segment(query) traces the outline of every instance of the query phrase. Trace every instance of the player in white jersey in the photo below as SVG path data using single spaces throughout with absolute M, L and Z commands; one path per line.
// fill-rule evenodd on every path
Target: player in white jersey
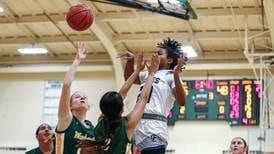
M 157 52 L 160 58 L 160 63 L 159 68 L 154 77 L 154 81 L 150 95 L 149 101 L 147 102 L 144 114 L 136 129 L 135 136 L 134 134 L 135 143 L 142 154 L 158 154 L 165 153 L 165 150 L 168 143 L 168 138 L 167 117 L 173 105 L 175 98 L 179 104 L 179 105 L 184 106 L 185 104 L 185 95 L 179 75 L 184 64 L 184 59 L 181 53 L 181 44 L 174 40 L 167 38 L 161 43 L 157 44 Z M 133 73 L 134 69 L 134 55 L 128 51 L 119 54 L 119 58 L 120 57 L 127 59 L 125 70 L 125 77 L 126 79 Z M 148 72 L 141 72 L 138 79 L 134 82 L 141 85 L 139 92 L 142 90 L 142 87 L 146 80 Z

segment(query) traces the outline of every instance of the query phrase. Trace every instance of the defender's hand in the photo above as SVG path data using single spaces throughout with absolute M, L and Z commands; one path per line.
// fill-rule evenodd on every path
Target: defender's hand
M 81 60 L 86 58 L 87 54 L 87 52 L 85 46 L 83 42 L 77 42 L 76 45 L 76 58 Z
M 117 54 L 117 58 L 121 58 L 127 60 L 133 60 L 135 56 L 132 52 L 128 51 L 123 51 L 125 52 L 121 52 Z

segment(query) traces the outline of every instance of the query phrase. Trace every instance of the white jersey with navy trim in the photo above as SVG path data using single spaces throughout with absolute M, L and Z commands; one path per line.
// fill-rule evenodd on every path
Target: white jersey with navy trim
M 154 77 L 154 81 L 152 85 L 152 91 L 149 98 L 149 102 L 146 105 L 144 113 L 151 113 L 161 115 L 167 117 L 170 111 L 173 106 L 175 99 L 174 94 L 173 96 L 172 88 L 175 87 L 173 74 L 171 70 L 158 70 L 155 75 Z M 167 141 L 168 141 L 168 132 L 167 123 L 163 122 L 163 121 L 147 119 L 141 119 L 136 128 L 136 131 L 134 136 L 135 142 L 137 145 L 141 142 L 146 138 L 152 135 L 156 135 L 162 138 Z M 139 94 L 146 81 L 148 74 L 148 72 L 140 72 L 139 77 L 141 82 L 141 86 L 139 90 Z

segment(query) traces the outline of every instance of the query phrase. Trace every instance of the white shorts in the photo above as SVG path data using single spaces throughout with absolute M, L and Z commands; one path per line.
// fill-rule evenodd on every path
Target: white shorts
M 147 149 L 155 147 L 164 147 L 166 148 L 168 143 L 167 142 L 166 140 L 154 134 L 144 139 L 143 141 L 136 145 L 138 149 L 142 151 L 143 149 Z

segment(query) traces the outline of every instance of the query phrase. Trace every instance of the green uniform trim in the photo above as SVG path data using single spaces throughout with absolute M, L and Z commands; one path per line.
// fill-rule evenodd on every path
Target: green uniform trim
M 27 154 L 43 154 L 40 150 L 40 148 L 38 147 L 33 149 L 32 149 L 24 153 Z M 52 153 L 53 154 L 55 154 L 54 150 Z
M 129 141 L 127 134 L 126 129 L 127 118 L 122 116 L 120 126 L 115 130 L 111 130 L 115 132 L 114 133 L 109 147 L 107 151 L 102 151 L 104 150 L 98 151 L 97 150 L 97 154 L 123 154 L 125 153 L 127 148 L 127 144 L 130 143 L 130 139 Z M 108 133 L 110 125 L 108 120 L 105 118 L 103 118 L 96 126 L 94 130 L 95 138 L 96 140 L 100 140 L 101 138 L 105 136 L 105 133 Z
M 79 143 L 76 141 L 80 140 L 93 139 L 94 137 L 94 127 L 91 122 L 90 122 L 86 120 L 85 123 L 91 127 L 88 128 L 84 125 L 74 116 L 73 116 L 72 120 L 69 126 L 66 130 L 62 131 L 58 131 L 56 128 L 56 151 L 57 153 L 68 154 L 77 154 L 77 150 L 76 145 Z

